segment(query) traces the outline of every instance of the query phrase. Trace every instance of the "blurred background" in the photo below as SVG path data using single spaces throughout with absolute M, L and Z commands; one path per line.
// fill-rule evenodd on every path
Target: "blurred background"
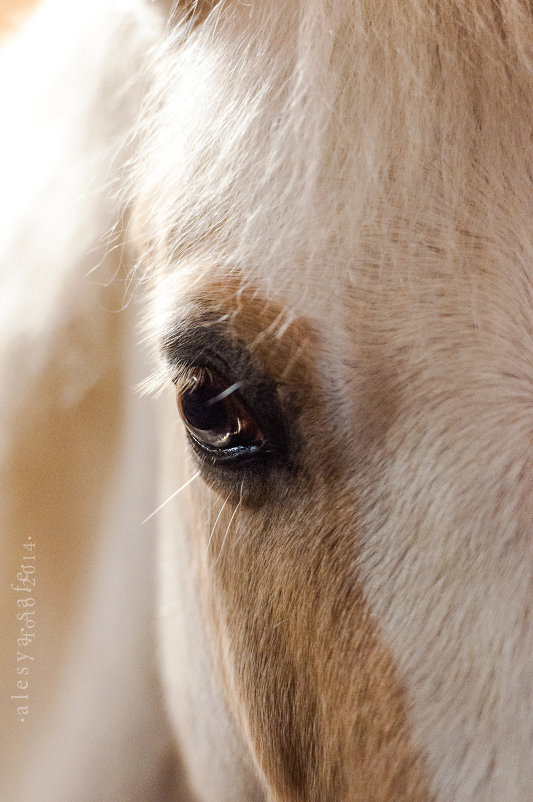
M 136 387 L 149 371 L 137 332 L 138 304 L 132 293 L 119 233 L 111 245 L 106 235 L 117 219 L 107 188 L 96 179 L 104 168 L 89 158 L 116 107 L 107 105 L 103 86 L 91 84 L 98 69 L 87 66 L 87 89 L 99 100 L 87 119 L 82 117 L 74 87 L 85 86 L 82 72 L 70 85 L 54 87 L 54 74 L 73 75 L 68 63 L 71 20 L 65 20 L 65 33 L 41 11 L 49 0 L 0 0 L 0 391 L 0 680 L 0 799 L 10 802 L 170 799 L 168 782 L 174 767 L 157 677 L 154 631 L 154 586 L 155 520 L 141 523 L 157 506 L 156 401 L 139 398 Z M 72 0 L 70 7 L 84 30 L 83 1 Z
M 32 11 L 38 0 L 0 0 L 0 27 L 3 38 L 4 37 L 15 31 L 23 22 Z

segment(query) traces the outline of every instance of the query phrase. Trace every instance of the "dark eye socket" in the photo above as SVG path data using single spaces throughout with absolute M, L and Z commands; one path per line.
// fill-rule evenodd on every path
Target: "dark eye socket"
M 239 390 L 241 386 L 240 382 L 231 383 L 219 376 L 214 375 L 202 369 L 194 372 L 186 389 L 177 393 L 178 408 L 193 445 L 205 452 L 215 461 L 225 461 L 252 457 L 268 450 L 268 443 L 260 425 L 241 397 Z

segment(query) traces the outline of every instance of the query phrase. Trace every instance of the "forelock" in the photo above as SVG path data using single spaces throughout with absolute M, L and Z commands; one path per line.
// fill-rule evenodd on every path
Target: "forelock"
M 136 225 L 142 233 L 148 266 L 175 269 L 192 259 L 266 283 L 269 292 L 295 298 L 304 285 L 311 302 L 325 272 L 342 292 L 347 276 L 372 266 L 414 261 L 431 266 L 435 259 L 464 260 L 464 230 L 474 235 L 491 227 L 497 232 L 514 213 L 524 215 L 525 198 L 531 198 L 532 177 L 523 166 L 532 150 L 530 111 L 533 98 L 532 13 L 528 3 L 517 0 L 503 4 L 474 0 L 467 6 L 454 0 L 391 2 L 306 0 L 300 3 L 218 3 L 199 26 L 185 23 L 171 29 L 154 62 L 153 85 L 141 131 L 141 156 L 136 167 Z

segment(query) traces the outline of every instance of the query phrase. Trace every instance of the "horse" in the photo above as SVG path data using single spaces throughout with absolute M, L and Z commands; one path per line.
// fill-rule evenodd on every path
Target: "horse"
M 87 8 L 60 0 L 46 0 L 13 42 L 17 79 L 9 109 L 28 96 L 30 127 L 17 121 L 7 154 L 23 151 L 11 180 L 5 240 L 12 240 L 7 278 L 23 265 L 10 300 L 6 419 L 19 421 L 5 447 L 42 476 L 30 455 L 42 435 L 59 426 L 57 409 L 74 410 L 68 437 L 45 440 L 54 473 L 43 511 L 23 470 L 6 487 L 10 498 L 26 487 L 25 506 L 42 522 L 67 520 L 73 529 L 62 543 L 42 532 L 43 584 L 49 583 L 47 637 L 61 637 L 73 688 L 64 707 L 61 687 L 39 689 L 53 709 L 40 717 L 38 760 L 24 788 L 31 799 L 171 799 L 213 802 L 526 802 L 533 786 L 533 646 L 531 581 L 533 306 L 533 125 L 533 12 L 528 0 L 293 0 L 218 0 L 148 4 L 138 0 L 99 0 Z M 9 545 L 19 558 L 23 545 L 18 504 Z M 75 550 L 77 585 L 93 591 L 64 593 Z M 136 321 L 140 319 L 150 371 L 142 372 Z M 35 49 L 45 75 L 22 69 Z M 35 151 L 17 141 L 22 132 L 40 135 Z M 142 379 L 143 401 L 131 397 L 132 377 Z M 36 398 L 56 410 L 56 419 L 34 409 Z M 73 624 L 82 609 L 88 617 L 83 637 Z M 93 709 L 80 715 L 80 693 Z M 144 302 L 129 301 L 133 284 Z M 70 495 L 54 493 L 67 479 Z M 109 626 L 109 598 L 117 607 Z

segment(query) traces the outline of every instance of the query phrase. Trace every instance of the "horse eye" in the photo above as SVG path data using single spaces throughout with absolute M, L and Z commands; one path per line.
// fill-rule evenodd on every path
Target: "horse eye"
M 221 378 L 199 370 L 193 377 L 187 389 L 182 391 L 178 390 L 177 401 L 180 415 L 194 444 L 216 460 L 228 460 L 252 455 L 265 447 L 266 440 L 259 425 L 239 394 L 240 383 L 230 384 Z

